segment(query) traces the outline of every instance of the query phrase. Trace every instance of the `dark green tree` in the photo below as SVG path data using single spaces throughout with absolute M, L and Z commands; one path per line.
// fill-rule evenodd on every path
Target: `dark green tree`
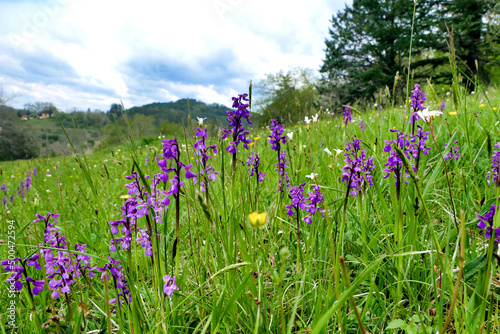
M 111 121 L 116 120 L 118 120 L 122 118 L 122 114 L 123 108 L 121 104 L 119 104 L 113 103 L 110 108 L 110 109 L 107 114 L 108 114 L 108 116 Z
M 482 40 L 481 31 L 485 30 L 483 19 L 486 7 L 481 4 L 488 0 L 428 0 L 424 1 L 400 0 L 354 0 L 351 6 L 347 5 L 343 11 L 339 11 L 331 20 L 330 38 L 326 40 L 326 55 L 321 69 L 322 79 L 318 89 L 330 104 L 345 104 L 361 99 L 374 100 L 376 92 L 389 86 L 391 94 L 395 76 L 398 72 L 403 77 L 397 90 L 402 98 L 406 79 L 403 75 L 408 75 L 408 57 L 409 57 L 413 15 L 415 10 L 411 61 L 412 77 L 417 83 L 431 77 L 434 82 L 443 83 L 451 81 L 448 54 L 448 28 L 453 27 L 454 35 L 461 34 L 455 44 L 458 58 L 464 56 L 464 64 L 473 63 L 477 57 L 481 65 L 479 45 L 472 41 Z
M 452 0 L 444 1 L 441 8 L 442 16 L 447 18 L 441 22 L 446 23 L 447 28 L 453 31 L 454 46 L 458 59 L 457 63 L 461 72 L 471 79 L 479 78 L 481 82 L 486 84 L 490 82 L 493 69 L 498 66 L 498 59 L 496 59 L 499 53 L 498 46 L 498 15 L 499 5 L 497 1 L 487 0 Z M 468 82 L 469 89 L 471 90 L 475 87 L 472 82 Z

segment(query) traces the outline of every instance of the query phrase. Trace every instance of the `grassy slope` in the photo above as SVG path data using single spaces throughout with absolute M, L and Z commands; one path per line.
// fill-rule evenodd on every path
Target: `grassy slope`
M 313 181 L 305 177 L 314 172 L 326 200 L 327 215 L 324 219 L 318 213 L 310 226 L 300 220 L 301 235 L 298 247 L 295 217 L 287 217 L 284 205 L 290 203 L 286 194 L 281 201 L 276 191 L 275 153 L 267 142 L 267 133 L 250 133 L 259 138 L 250 149 L 261 155 L 261 170 L 268 175 L 259 187 L 259 201 L 255 203 L 255 180 L 248 177 L 246 166 L 240 165 L 235 176 L 231 178 L 230 154 L 222 150 L 210 160 L 218 172 L 224 158 L 225 182 L 213 182 L 208 210 L 210 221 L 197 198 L 198 185 L 186 180 L 185 195 L 181 199 L 181 230 L 178 246 L 180 257 L 179 289 L 171 302 L 154 291 L 162 286 L 154 277 L 150 259 L 145 257 L 139 244 L 134 244 L 130 258 L 124 251 L 120 252 L 130 267 L 129 286 L 137 285 L 139 309 L 124 307 L 125 326 L 121 328 L 128 333 L 135 317 L 143 332 L 204 332 L 283 333 L 298 332 L 302 329 L 324 332 L 318 324 L 325 324 L 330 332 L 357 333 L 358 325 L 353 309 L 346 298 L 353 295 L 365 328 L 374 334 L 397 327 L 408 331 L 434 333 L 442 329 L 449 309 L 459 266 L 458 238 L 442 160 L 435 144 L 429 138 L 430 154 L 421 161 L 418 181 L 429 215 L 425 213 L 421 201 L 417 213 L 414 208 L 416 192 L 411 179 L 403 186 L 401 211 L 394 195 L 394 178 L 383 179 L 387 153 L 383 152 L 384 140 L 395 139 L 388 130 L 406 124 L 404 111 L 396 110 L 373 111 L 353 117 L 356 121 L 343 128 L 340 118 L 323 115 L 321 121 L 306 128 L 304 124 L 287 127 L 286 132 L 294 132 L 293 139 L 285 145 L 290 165 L 287 170 L 294 186 L 306 181 L 306 192 L 312 190 Z M 131 147 L 125 146 L 87 157 L 89 173 L 98 194 L 93 194 L 85 176 L 72 157 L 1 163 L 3 173 L 0 181 L 13 193 L 27 170 L 37 167 L 39 173 L 25 199 L 18 198 L 0 213 L 2 221 L 13 218 L 17 234 L 18 252 L 24 257 L 35 250 L 36 238 L 41 238 L 41 225 L 30 225 L 36 213 L 57 212 L 62 214 L 57 225 L 72 245 L 86 243 L 95 265 L 109 254 L 109 220 L 118 220 L 126 191 L 124 177 L 132 172 Z M 475 215 L 486 207 L 498 193 L 486 185 L 486 174 L 489 170 L 487 131 L 493 144 L 500 140 L 496 123 L 499 119 L 489 107 L 479 108 L 484 99 L 475 95 L 468 98 L 467 108 L 454 116 L 447 114 L 452 110 L 449 102 L 444 116 L 435 120 L 434 133 L 438 146 L 458 141 L 461 155 L 458 161 L 448 161 L 449 179 L 459 223 L 462 211 L 466 228 L 465 264 L 485 254 L 485 234 L 477 229 Z M 343 156 L 329 156 L 323 149 L 342 148 L 352 135 L 363 140 L 363 146 L 375 160 L 374 187 L 368 187 L 362 199 L 349 197 L 345 220 L 345 234 L 341 233 L 343 204 L 346 189 L 340 178 Z M 458 332 L 475 332 L 481 305 L 484 270 L 475 273 L 469 269 L 470 277 L 460 285 L 458 302 L 450 325 Z M 69 298 L 74 321 L 83 323 L 77 305 L 82 301 L 92 315 L 86 317 L 86 331 L 106 327 L 104 286 L 98 275 L 88 283 L 80 278 Z M 158 228 L 161 238 L 159 253 L 162 274 L 173 274 L 172 246 L 175 235 L 174 204 L 172 199 L 168 217 Z M 159 140 L 148 146 L 140 147 L 137 152 L 143 173 L 151 175 L 160 171 L 154 161 L 162 146 Z M 17 320 L 27 334 L 34 332 L 37 326 L 27 321 L 32 303 L 24 288 L 17 305 Z M 35 298 L 36 319 L 41 323 L 47 322 L 50 315 L 43 311 L 47 306 L 54 307 L 46 284 L 45 291 Z M 269 221 L 263 229 L 253 230 L 246 217 L 253 211 L 267 212 Z M 496 294 L 489 308 L 488 324 L 499 331 Z M 345 257 L 352 288 L 348 289 L 338 265 L 338 253 Z M 59 315 L 69 320 L 68 305 L 61 296 L 56 308 Z M 192 147 L 181 159 L 187 163 L 193 163 Z M 500 101 L 495 92 L 491 91 L 493 106 L 498 107 Z M 1 300 L 8 300 L 5 282 L 1 287 Z M 249 152 L 240 147 L 238 157 L 244 161 Z M 361 117 L 368 128 L 361 133 L 358 122 Z M 0 258 L 7 258 L 7 247 L 0 247 Z M 41 280 L 42 275 L 29 267 L 28 272 Z M 250 263 L 234 269 L 228 266 L 242 262 Z M 118 313 L 112 316 L 114 322 L 121 324 Z M 6 236 L 7 224 L 2 223 L 2 235 Z M 213 139 L 219 148 L 227 143 Z M 143 229 L 147 224 L 142 218 L 138 223 Z M 4 314 L 6 304 L 1 303 L 0 310 Z M 498 286 L 492 285 L 490 290 L 498 292 Z M 111 287 L 110 299 L 117 294 Z M 146 156 L 151 163 L 143 167 Z

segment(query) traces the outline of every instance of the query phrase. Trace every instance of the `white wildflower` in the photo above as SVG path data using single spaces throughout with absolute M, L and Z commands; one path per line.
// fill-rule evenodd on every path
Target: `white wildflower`
M 311 173 L 310 175 L 306 175 L 306 178 L 313 179 L 314 179 L 319 175 L 315 173 Z
M 290 132 L 285 135 L 291 140 L 293 140 L 293 134 L 295 133 L 291 132 Z
M 313 123 L 317 123 L 319 115 L 318 114 L 317 112 L 314 116 L 312 116 Z
M 328 148 L 324 148 L 324 153 L 325 151 L 328 155 L 333 156 L 333 154 Z
M 334 149 L 332 150 L 336 152 L 336 157 L 344 151 L 340 149 Z
M 305 116 L 305 123 L 308 124 L 313 120 L 308 118 L 310 117 L 306 116 Z
M 208 119 L 206 118 L 204 118 L 196 117 L 198 122 L 199 126 L 203 126 L 204 122 L 204 120 Z
M 440 111 L 434 110 L 436 111 L 429 111 L 428 108 L 426 108 L 420 111 L 417 111 L 418 116 L 422 119 L 423 119 L 425 123 L 428 123 L 433 119 L 438 116 L 442 116 L 440 115 L 444 114 Z

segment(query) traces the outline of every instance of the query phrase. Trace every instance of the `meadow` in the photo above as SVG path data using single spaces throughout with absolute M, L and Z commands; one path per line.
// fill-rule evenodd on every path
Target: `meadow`
M 499 199 L 500 134 L 498 129 L 500 96 L 495 87 L 470 93 L 458 88 L 438 92 L 430 86 L 410 88 L 408 105 L 345 106 L 344 111 L 323 110 L 294 125 L 273 121 L 266 129 L 249 128 L 247 119 L 252 120 L 246 94 L 235 97 L 226 131 L 209 137 L 195 118 L 185 125 L 195 136 L 159 138 L 146 146 L 129 137 L 129 143 L 85 157 L 76 141 L 73 156 L 7 162 L 1 163 L 1 245 L 0 328 L 2 333 L 438 333 L 494 333 L 500 331 L 499 301 L 500 285 L 498 243 L 500 239 L 500 215 L 494 213 Z

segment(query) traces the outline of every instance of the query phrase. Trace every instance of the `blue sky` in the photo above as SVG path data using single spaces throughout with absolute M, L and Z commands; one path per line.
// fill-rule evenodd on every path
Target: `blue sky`
M 161 101 L 172 101 L 187 97 L 210 103 L 230 104 L 231 96 L 247 91 L 249 79 L 255 83 L 264 78 L 266 74 L 297 67 L 311 68 L 317 72 L 324 56 L 324 41 L 328 34 L 331 16 L 346 5 L 344 1 L 330 0 L 289 1 L 281 0 L 144 0 L 140 2 L 125 0 L 0 0 L 0 87 L 17 97 L 9 104 L 20 108 L 26 103 L 38 101 L 52 102 L 61 110 L 66 111 L 76 107 L 80 110 L 93 109 L 108 110 L 111 104 L 121 101 L 128 107 Z

